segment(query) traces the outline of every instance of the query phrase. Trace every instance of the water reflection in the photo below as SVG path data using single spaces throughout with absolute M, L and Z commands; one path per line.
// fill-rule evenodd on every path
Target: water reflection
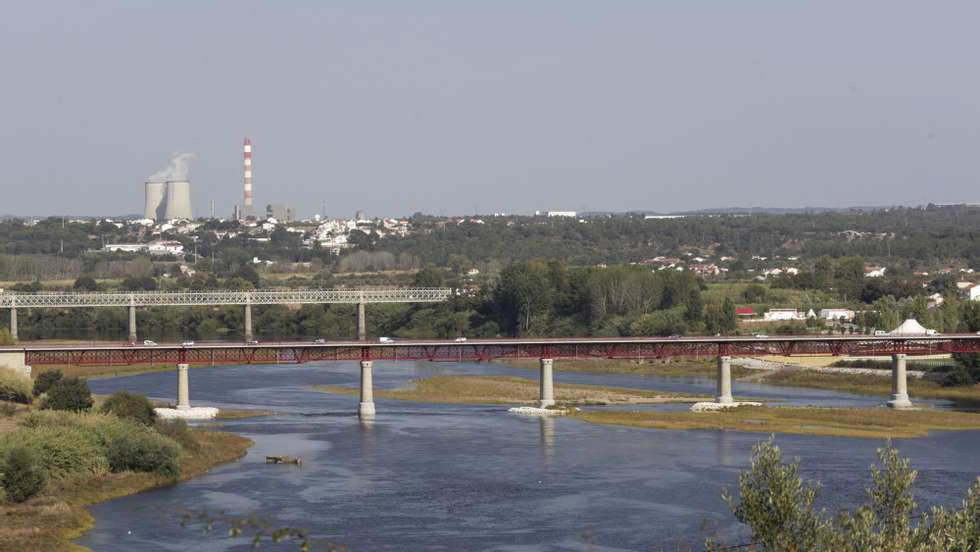
M 552 416 L 539 416 L 540 438 L 543 454 L 544 460 L 547 464 L 553 459 L 555 452 L 555 431 L 556 419 Z

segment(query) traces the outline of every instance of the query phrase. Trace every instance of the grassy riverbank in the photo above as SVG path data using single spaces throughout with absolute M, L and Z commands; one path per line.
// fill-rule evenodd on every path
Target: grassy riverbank
M 593 423 L 653 429 L 685 430 L 694 429 L 717 429 L 766 433 L 785 433 L 868 438 L 901 438 L 922 437 L 935 430 L 980 430 L 980 414 L 932 410 L 912 411 L 897 411 L 883 407 L 874 409 L 844 408 L 743 407 L 726 411 L 707 413 L 681 412 L 664 412 L 582 411 L 571 415 L 577 419 Z
M 104 501 L 172 484 L 175 480 L 155 473 L 120 472 L 79 477 L 53 482 L 39 495 L 23 503 L 0 505 L 0 550 L 43 550 L 48 551 L 71 550 L 86 550 L 70 542 L 92 527 L 94 520 L 85 507 Z M 179 458 L 180 474 L 178 482 L 199 476 L 219 465 L 243 457 L 252 441 L 229 433 L 196 429 L 191 432 L 201 447 L 193 453 L 185 451 Z
M 714 360 L 677 359 L 656 360 L 590 359 L 562 359 L 554 361 L 554 371 L 583 372 L 602 374 L 677 377 L 702 377 L 712 379 L 716 377 L 717 366 Z M 497 361 L 507 366 L 524 369 L 536 369 L 540 366 L 538 360 L 511 359 Z M 753 372 L 737 366 L 732 366 L 733 377 L 738 378 Z
M 34 377 L 46 371 L 59 370 L 67 377 L 79 377 L 88 379 L 116 377 L 121 376 L 134 375 L 151 372 L 176 371 L 176 366 L 172 364 L 135 364 L 129 365 L 82 366 L 66 365 L 37 366 L 31 370 Z M 210 366 L 209 364 L 203 365 L 190 364 L 191 368 Z
M 539 394 L 538 380 L 509 376 L 437 376 L 413 381 L 411 388 L 396 390 L 374 390 L 374 397 L 379 398 L 440 403 L 469 404 L 529 404 L 537 401 Z M 562 384 L 555 387 L 555 400 L 565 404 L 629 404 L 675 402 L 692 402 L 705 399 L 682 394 L 624 388 L 569 384 Z M 359 392 L 359 388 L 330 386 L 315 386 L 315 390 L 356 396 Z
M 865 374 L 848 374 L 817 372 L 797 369 L 787 369 L 773 372 L 762 377 L 757 382 L 766 384 L 824 389 L 859 394 L 880 396 L 884 402 L 891 395 L 891 381 L 889 377 Z M 947 387 L 933 381 L 908 377 L 908 391 L 913 403 L 917 398 L 944 399 L 952 401 L 959 409 L 980 409 L 980 386 Z

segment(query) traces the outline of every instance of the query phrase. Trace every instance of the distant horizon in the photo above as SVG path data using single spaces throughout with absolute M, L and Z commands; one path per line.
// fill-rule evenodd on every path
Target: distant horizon
M 922 209 L 930 206 L 943 207 L 980 207 L 980 202 L 929 202 L 924 204 L 914 205 L 858 205 L 839 207 L 818 207 L 814 206 L 796 207 L 719 207 L 669 211 L 657 211 L 645 209 L 635 209 L 619 211 L 598 210 L 584 211 L 575 211 L 577 215 L 599 216 L 604 215 L 622 216 L 629 215 L 676 215 L 745 214 L 778 214 L 823 213 L 855 211 L 878 211 L 890 209 Z M 142 219 L 142 214 L 135 212 L 124 214 L 71 214 L 63 213 L 21 215 L 6 213 L 0 214 L 0 220 L 40 220 L 61 217 L 79 219 Z M 362 209 L 367 218 L 408 218 L 417 213 L 427 216 L 447 218 L 507 216 L 534 217 L 534 210 L 523 212 L 491 213 L 492 212 L 442 214 L 420 211 L 397 215 L 391 214 L 375 215 Z M 334 216 L 328 214 L 327 219 L 353 219 L 357 209 L 348 216 Z M 312 220 L 318 213 L 311 215 L 297 216 L 294 220 Z M 571 209 L 564 210 L 554 209 L 537 209 L 544 212 L 574 211 Z M 215 219 L 231 220 L 231 216 L 222 216 L 216 213 Z M 265 213 L 265 204 L 260 208 L 256 206 L 256 212 Z M 205 215 L 196 215 L 194 220 L 211 218 Z M 263 216 L 257 220 L 264 220 Z

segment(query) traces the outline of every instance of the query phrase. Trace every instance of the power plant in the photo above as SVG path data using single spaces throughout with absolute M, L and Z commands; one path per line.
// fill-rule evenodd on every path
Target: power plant
M 187 162 L 194 155 L 189 153 L 177 153 L 168 168 L 150 177 L 145 183 L 145 199 L 144 218 L 156 221 L 179 219 L 193 219 L 190 182 L 187 178 Z

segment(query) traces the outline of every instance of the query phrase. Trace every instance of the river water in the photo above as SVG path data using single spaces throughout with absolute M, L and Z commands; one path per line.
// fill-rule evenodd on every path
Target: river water
M 223 511 L 231 515 L 259 514 L 283 526 L 299 527 L 356 551 L 572 551 L 675 550 L 680 542 L 699 546 L 710 531 L 733 543 L 745 542 L 746 530 L 734 521 L 720 497 L 722 487 L 735 487 L 739 472 L 747 467 L 752 445 L 766 437 L 760 434 L 719 431 L 663 431 L 598 426 L 567 419 L 538 419 L 507 414 L 506 407 L 432 404 L 376 400 L 378 415 L 372 423 L 363 423 L 354 415 L 358 398 L 310 391 L 310 385 L 358 385 L 359 369 L 356 363 L 196 368 L 190 371 L 192 405 L 271 409 L 273 416 L 225 422 L 224 428 L 255 440 L 246 457 L 186 483 L 107 502 L 92 508 L 97 526 L 77 542 L 96 550 L 155 551 L 218 551 L 251 549 L 250 539 L 228 537 L 226 527 L 204 535 L 200 526 L 180 527 L 180 512 Z M 809 436 L 777 435 L 784 455 L 801 457 L 803 476 L 823 482 L 820 503 L 831 511 L 859 504 L 870 478 L 868 469 L 883 441 Z M 916 495 L 920 505 L 957 504 L 980 471 L 980 432 L 937 432 L 929 437 L 896 442 L 920 473 Z M 414 378 L 445 374 L 537 375 L 490 363 L 374 363 L 375 388 L 398 388 Z M 789 404 L 872 406 L 887 399 L 736 382 L 735 395 L 784 400 Z M 556 382 L 585 383 L 712 394 L 714 382 L 697 378 L 668 378 L 562 373 L 557 362 Z M 177 387 L 175 372 L 158 372 L 90 381 L 94 393 L 109 393 L 123 389 L 173 401 Z M 303 466 L 266 465 L 265 455 L 302 456 Z M 264 544 L 262 550 L 296 550 L 293 544 Z

